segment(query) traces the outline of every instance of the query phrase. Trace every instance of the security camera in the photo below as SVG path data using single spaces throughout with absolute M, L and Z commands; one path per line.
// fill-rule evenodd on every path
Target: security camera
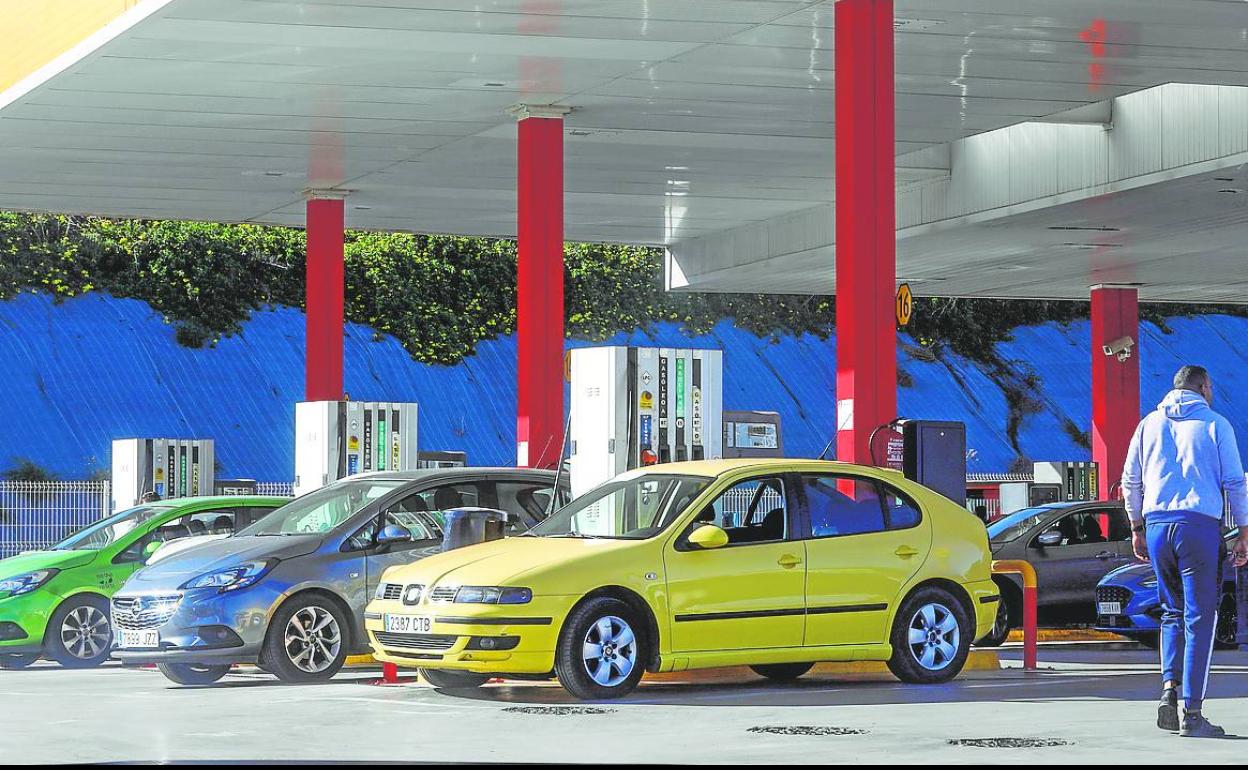
M 1135 344 L 1135 340 L 1129 336 L 1125 336 L 1114 340 L 1107 344 L 1103 345 L 1103 351 L 1106 356 L 1115 356 L 1120 362 L 1124 362 L 1130 358 L 1132 349 Z

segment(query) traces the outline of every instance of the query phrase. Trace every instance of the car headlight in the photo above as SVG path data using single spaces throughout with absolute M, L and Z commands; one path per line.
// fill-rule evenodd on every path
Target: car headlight
M 491 586 L 462 586 L 458 590 L 454 599 L 455 603 L 502 604 L 525 604 L 530 602 L 532 598 L 532 591 L 528 588 L 522 588 Z
M 245 563 L 232 567 L 200 575 L 181 586 L 181 590 L 208 588 L 217 588 L 222 593 L 241 589 L 253 585 L 269 572 L 276 563 L 276 560 L 262 560 Z
M 54 569 L 43 569 L 22 574 L 0 581 L 0 596 L 8 597 L 17 596 L 32 592 L 50 581 L 60 570 Z

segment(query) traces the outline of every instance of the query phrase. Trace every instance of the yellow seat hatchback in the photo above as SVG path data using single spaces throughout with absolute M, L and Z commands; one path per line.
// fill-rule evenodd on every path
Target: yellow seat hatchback
M 668 464 L 629 472 L 586 493 L 523 536 L 476 545 L 387 570 L 366 613 L 366 628 L 377 659 L 419 669 L 428 682 L 444 688 L 477 687 L 493 677 L 557 680 L 579 699 L 623 697 L 637 685 L 643 673 L 744 665 L 773 680 L 794 680 L 820 661 L 881 660 L 905 682 L 934 683 L 951 680 L 963 667 L 971 642 L 992 630 L 999 593 L 990 576 L 990 554 L 984 525 L 960 506 L 890 470 L 804 460 L 725 460 Z

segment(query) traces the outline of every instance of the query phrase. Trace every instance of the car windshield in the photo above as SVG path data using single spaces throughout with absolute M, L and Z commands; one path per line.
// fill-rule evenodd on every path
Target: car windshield
M 1024 535 L 1053 513 L 1053 507 L 1033 507 L 1019 510 L 990 524 L 987 529 L 990 541 L 994 543 L 1002 543 L 1015 540 Z
M 141 506 L 128 509 L 81 529 L 53 546 L 51 550 L 98 550 L 114 543 L 140 525 L 160 515 L 168 513 L 170 508 L 166 506 Z
M 339 482 L 302 496 L 283 506 L 239 532 L 237 536 L 277 536 L 327 533 L 348 520 L 372 502 L 408 483 L 397 479 L 358 479 Z
M 545 537 L 592 537 L 641 540 L 651 537 L 670 525 L 707 486 L 712 479 L 692 476 L 645 474 L 626 479 L 608 482 L 588 492 L 554 513 L 530 531 L 529 535 Z

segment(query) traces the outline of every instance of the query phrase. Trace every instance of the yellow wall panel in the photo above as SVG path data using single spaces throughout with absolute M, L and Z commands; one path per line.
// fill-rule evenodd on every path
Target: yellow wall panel
M 7 89 L 87 38 L 129 9 L 139 4 L 143 0 L 0 0 L 0 81 L 0 92 Z

